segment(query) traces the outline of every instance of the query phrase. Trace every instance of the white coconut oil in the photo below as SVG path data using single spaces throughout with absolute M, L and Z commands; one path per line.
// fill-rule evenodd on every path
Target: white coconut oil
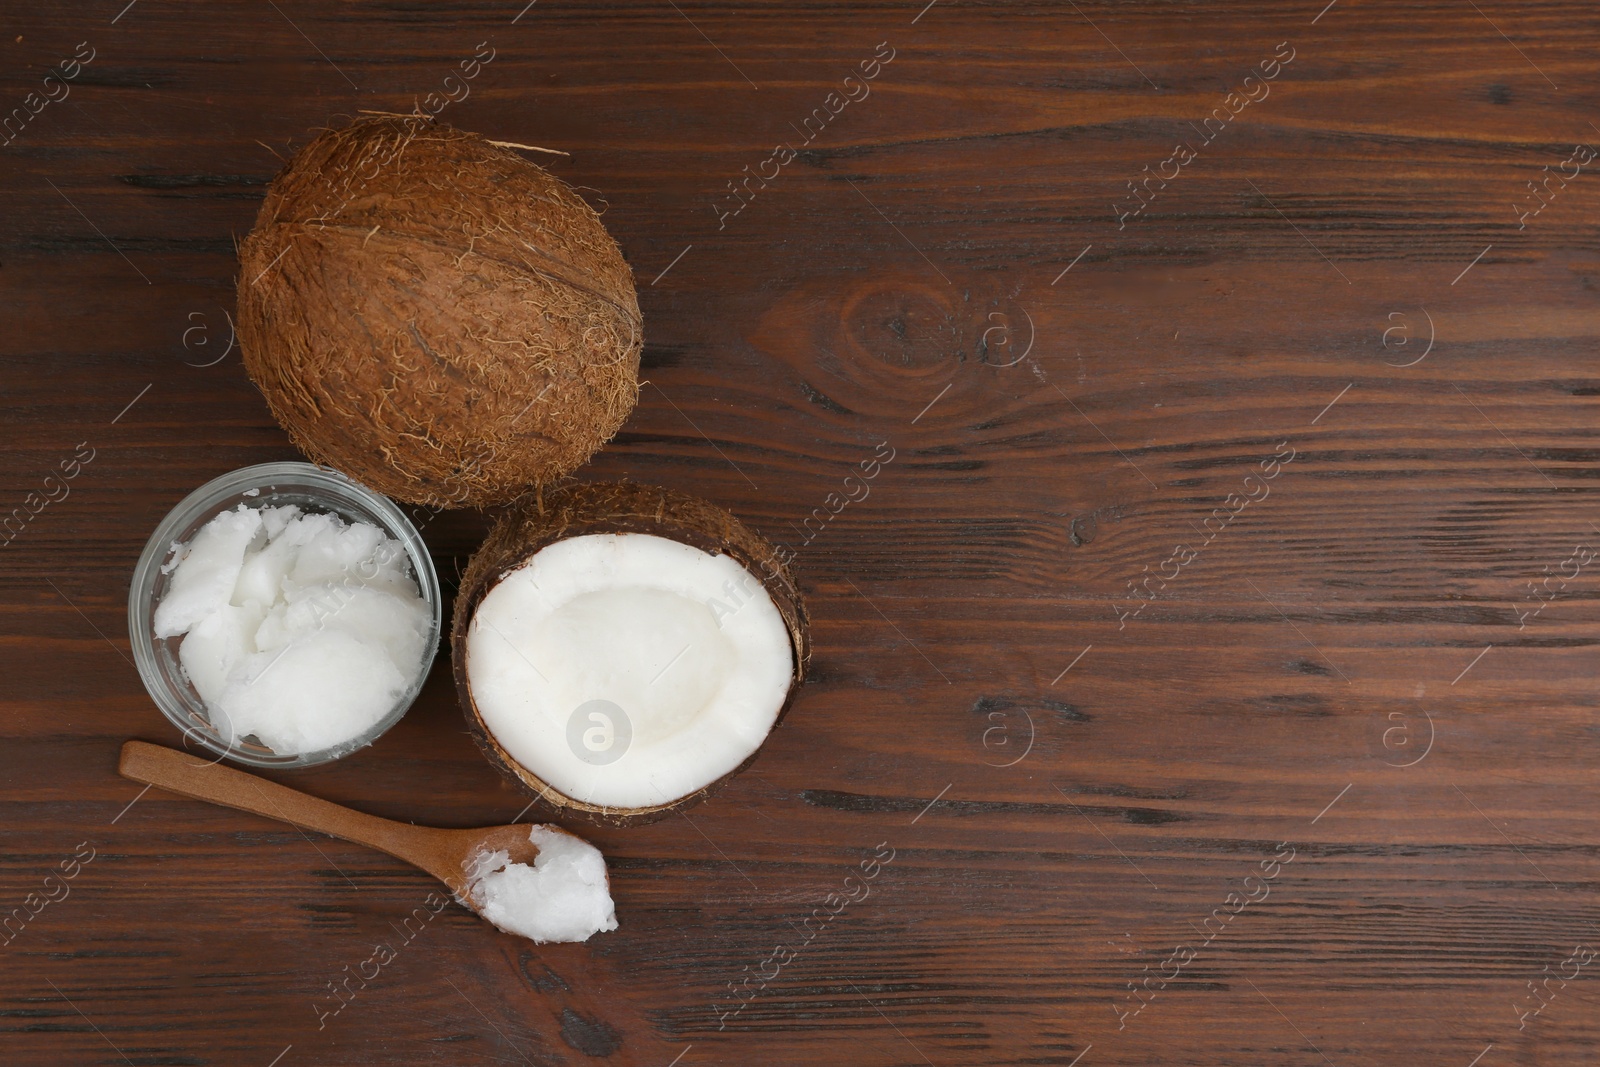
M 573 835 L 548 826 L 533 825 L 529 838 L 539 849 L 533 865 L 510 862 L 508 851 L 485 851 L 474 858 L 468 885 L 469 904 L 502 931 L 533 939 L 536 943 L 585 941 L 596 932 L 614 931 L 618 927 L 603 855 L 593 845 Z
M 402 545 L 376 526 L 290 505 L 253 508 L 243 504 L 212 519 L 186 544 L 177 544 L 163 571 L 171 580 L 153 615 L 157 638 L 181 638 L 178 651 L 181 668 L 205 703 L 216 731 L 235 743 L 250 736 L 280 755 L 321 752 L 352 744 L 379 723 L 422 674 L 432 615 L 410 571 Z

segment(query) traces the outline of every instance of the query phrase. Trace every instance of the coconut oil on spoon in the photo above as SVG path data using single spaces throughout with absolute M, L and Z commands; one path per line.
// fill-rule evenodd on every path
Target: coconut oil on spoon
M 192 754 L 131 740 L 124 744 L 118 771 L 125 777 L 191 798 L 241 810 L 374 848 L 421 868 L 445 883 L 457 900 L 503 930 L 541 943 L 586 941 L 592 934 L 618 928 L 604 858 L 592 844 L 553 825 L 515 824 L 469 829 L 446 829 L 418 826 L 368 815 L 231 768 L 201 761 Z

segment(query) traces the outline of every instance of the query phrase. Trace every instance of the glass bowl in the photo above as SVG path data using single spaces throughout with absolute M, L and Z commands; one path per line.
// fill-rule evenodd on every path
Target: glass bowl
M 190 494 L 170 512 L 151 535 L 136 566 L 129 593 L 129 631 L 134 658 L 143 683 L 163 714 L 189 738 L 219 756 L 256 767 L 306 767 L 328 762 L 370 744 L 404 716 L 423 686 L 438 647 L 442 616 L 440 592 L 435 568 L 416 527 L 391 500 L 336 472 L 304 462 L 274 462 L 242 468 L 212 480 Z M 295 504 L 309 511 L 328 512 L 379 527 L 405 548 L 412 576 L 432 615 L 422 672 L 383 718 L 357 738 L 320 751 L 280 755 L 249 736 L 232 742 L 213 727 L 205 704 L 181 667 L 177 651 L 183 637 L 156 638 L 153 623 L 154 610 L 166 592 L 172 576 L 161 572 L 177 544 L 186 543 L 213 517 L 242 503 L 252 507 Z

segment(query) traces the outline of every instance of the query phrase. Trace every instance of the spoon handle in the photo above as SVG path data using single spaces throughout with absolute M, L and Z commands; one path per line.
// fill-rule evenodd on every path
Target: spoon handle
M 372 816 L 323 800 L 241 771 L 201 760 L 192 754 L 138 741 L 125 742 L 118 770 L 123 776 L 187 797 L 241 810 L 371 847 L 422 868 L 449 884 L 460 879 L 459 873 L 440 869 L 437 831 Z

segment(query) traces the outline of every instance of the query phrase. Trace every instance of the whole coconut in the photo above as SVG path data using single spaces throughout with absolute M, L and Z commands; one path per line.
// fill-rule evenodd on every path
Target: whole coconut
M 402 501 L 442 507 L 500 504 L 572 471 L 614 435 L 636 402 L 641 320 L 631 271 L 594 210 L 566 184 L 505 147 L 423 118 L 377 117 L 323 133 L 295 154 L 270 187 L 254 229 L 241 247 L 237 326 L 245 365 L 278 421 L 307 456 Z

